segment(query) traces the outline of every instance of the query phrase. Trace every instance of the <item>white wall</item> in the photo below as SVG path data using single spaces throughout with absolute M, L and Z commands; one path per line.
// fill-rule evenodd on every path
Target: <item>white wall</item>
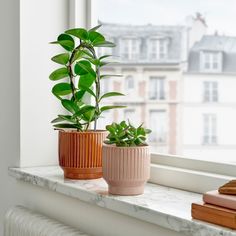
M 21 203 L 25 201 L 21 196 L 20 190 L 13 179 L 8 176 L 7 170 L 9 166 L 27 166 L 53 164 L 57 163 L 57 149 L 56 132 L 54 132 L 50 124 L 50 120 L 57 114 L 59 105 L 50 93 L 51 85 L 48 76 L 54 66 L 49 58 L 59 50 L 54 46 L 47 43 L 56 39 L 56 36 L 68 26 L 68 0 L 39 0 L 41 1 L 31 0 L 18 1 L 12 0 L 2 0 L 0 3 L 0 20 L 1 38 L 0 49 L 1 53 L 0 60 L 0 67 L 1 71 L 0 78 L 1 84 L 0 101 L 1 105 L 0 120 L 0 186 L 1 190 L 0 215 L 0 235 L 2 235 L 2 222 L 4 213 L 9 206 Z
M 0 200 L 1 198 L 0 207 L 0 221 L 2 220 L 5 209 L 14 202 L 15 193 L 12 193 L 12 182 L 7 175 L 7 167 L 10 165 L 19 165 L 20 145 L 20 129 L 19 122 L 20 124 L 19 89 L 19 75 L 20 71 L 19 58 L 19 1 L 11 0 L 7 0 L 3 1 L 0 1 L 0 21 L 1 37 L 0 50 L 1 54 L 0 59 L 0 83 L 1 81 L 0 104 L 1 108 L 0 115 Z M 2 223 L 0 223 L 0 235 L 2 235 Z
M 68 4 L 66 0 L 53 0 L 47 1 L 25 0 L 21 2 L 20 10 L 21 14 L 20 21 L 21 28 L 20 37 L 20 44 L 21 52 L 20 59 L 21 69 L 20 74 L 21 78 L 20 83 L 20 92 L 21 110 L 20 114 L 21 128 L 21 166 L 48 165 L 57 164 L 57 132 L 54 131 L 50 122 L 60 111 L 60 106 L 59 102 L 51 93 L 51 87 L 56 83 L 49 81 L 48 76 L 52 71 L 60 66 L 50 61 L 50 58 L 55 55 L 61 53 L 61 48 L 57 45 L 52 45 L 48 43 L 56 40 L 58 34 L 64 31 L 68 28 Z

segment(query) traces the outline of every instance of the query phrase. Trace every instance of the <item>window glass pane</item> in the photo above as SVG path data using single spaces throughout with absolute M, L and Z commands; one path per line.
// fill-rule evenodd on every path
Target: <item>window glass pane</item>
M 165 111 L 155 110 L 151 110 L 149 115 L 150 117 L 150 128 L 151 128 L 153 132 L 151 134 L 149 138 L 149 141 L 155 143 L 166 143 L 166 136 L 167 132 L 166 128 L 166 113 Z
M 176 1 L 168 0 L 138 0 L 134 1 L 130 0 L 123 1 L 111 0 L 93 0 L 97 6 L 97 16 L 99 21 L 103 26 L 98 30 L 118 45 L 111 52 L 116 56 L 121 63 L 108 65 L 104 67 L 102 72 L 108 74 L 123 74 L 124 76 L 110 79 L 109 90 L 123 92 L 129 96 L 109 99 L 107 103 L 126 105 L 128 110 L 115 110 L 112 114 L 111 120 L 119 121 L 130 116 L 137 123 L 137 119 L 153 130 L 149 140 L 154 151 L 210 161 L 236 163 L 236 141 L 235 137 L 236 129 L 235 121 L 236 117 L 236 66 L 235 62 L 236 48 L 236 28 L 232 20 L 235 16 L 235 0 L 201 0 L 197 1 L 191 0 L 180 0 Z M 116 11 L 108 10 L 109 5 Z

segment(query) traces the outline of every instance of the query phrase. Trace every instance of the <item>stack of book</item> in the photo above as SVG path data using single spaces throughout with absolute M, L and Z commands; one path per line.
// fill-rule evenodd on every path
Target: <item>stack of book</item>
M 236 229 L 236 180 L 232 185 L 232 181 L 217 189 L 217 190 L 208 192 L 203 195 L 203 203 L 192 203 L 192 218 L 205 221 L 207 222 L 216 224 L 233 229 Z

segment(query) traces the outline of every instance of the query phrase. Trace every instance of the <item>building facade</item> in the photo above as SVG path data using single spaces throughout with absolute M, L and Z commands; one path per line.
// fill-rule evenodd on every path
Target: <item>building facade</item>
M 235 90 L 236 86 L 236 37 L 231 37 L 215 35 L 206 35 L 191 48 L 189 55 L 188 71 L 184 74 L 182 82 L 183 91 L 182 122 L 182 141 L 181 154 L 185 156 L 190 156 L 196 158 L 215 161 L 226 161 L 235 162 L 236 150 L 236 140 L 234 136 L 236 129 L 235 121 L 236 117 L 236 94 Z
M 104 67 L 103 74 L 114 74 L 123 75 L 122 77 L 106 78 L 102 80 L 102 93 L 109 91 L 119 91 L 125 93 L 126 97 L 116 97 L 102 102 L 110 104 L 111 103 L 128 106 L 125 109 L 111 110 L 104 113 L 104 119 L 100 119 L 100 127 L 104 129 L 104 125 L 113 121 L 129 120 L 136 125 L 143 123 L 152 130 L 149 141 L 154 151 L 175 154 L 180 152 L 181 142 L 179 144 L 181 131 L 180 113 L 181 91 L 181 80 L 187 65 L 187 58 L 190 46 L 204 34 L 206 30 L 205 21 L 204 23 L 199 15 L 197 18 L 192 18 L 191 23 L 179 26 L 159 26 L 149 25 L 141 26 L 110 24 L 103 24 L 101 31 L 111 41 L 115 42 L 117 47 L 113 48 L 98 49 L 98 54 L 110 54 L 117 55 L 120 63 Z

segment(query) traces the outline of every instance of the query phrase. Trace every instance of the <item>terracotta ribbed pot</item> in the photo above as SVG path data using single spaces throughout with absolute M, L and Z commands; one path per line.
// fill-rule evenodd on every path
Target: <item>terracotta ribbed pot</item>
M 108 184 L 109 192 L 110 194 L 121 195 L 138 195 L 144 193 L 144 186 L 150 176 L 150 161 L 149 146 L 131 147 L 118 147 L 111 145 L 105 145 L 104 143 L 102 152 L 103 156 L 102 160 L 103 170 L 103 177 Z
M 107 135 L 107 131 L 88 131 L 84 132 L 66 131 L 59 131 L 59 163 L 64 172 L 64 177 L 71 179 L 94 179 L 102 177 L 102 145 Z

